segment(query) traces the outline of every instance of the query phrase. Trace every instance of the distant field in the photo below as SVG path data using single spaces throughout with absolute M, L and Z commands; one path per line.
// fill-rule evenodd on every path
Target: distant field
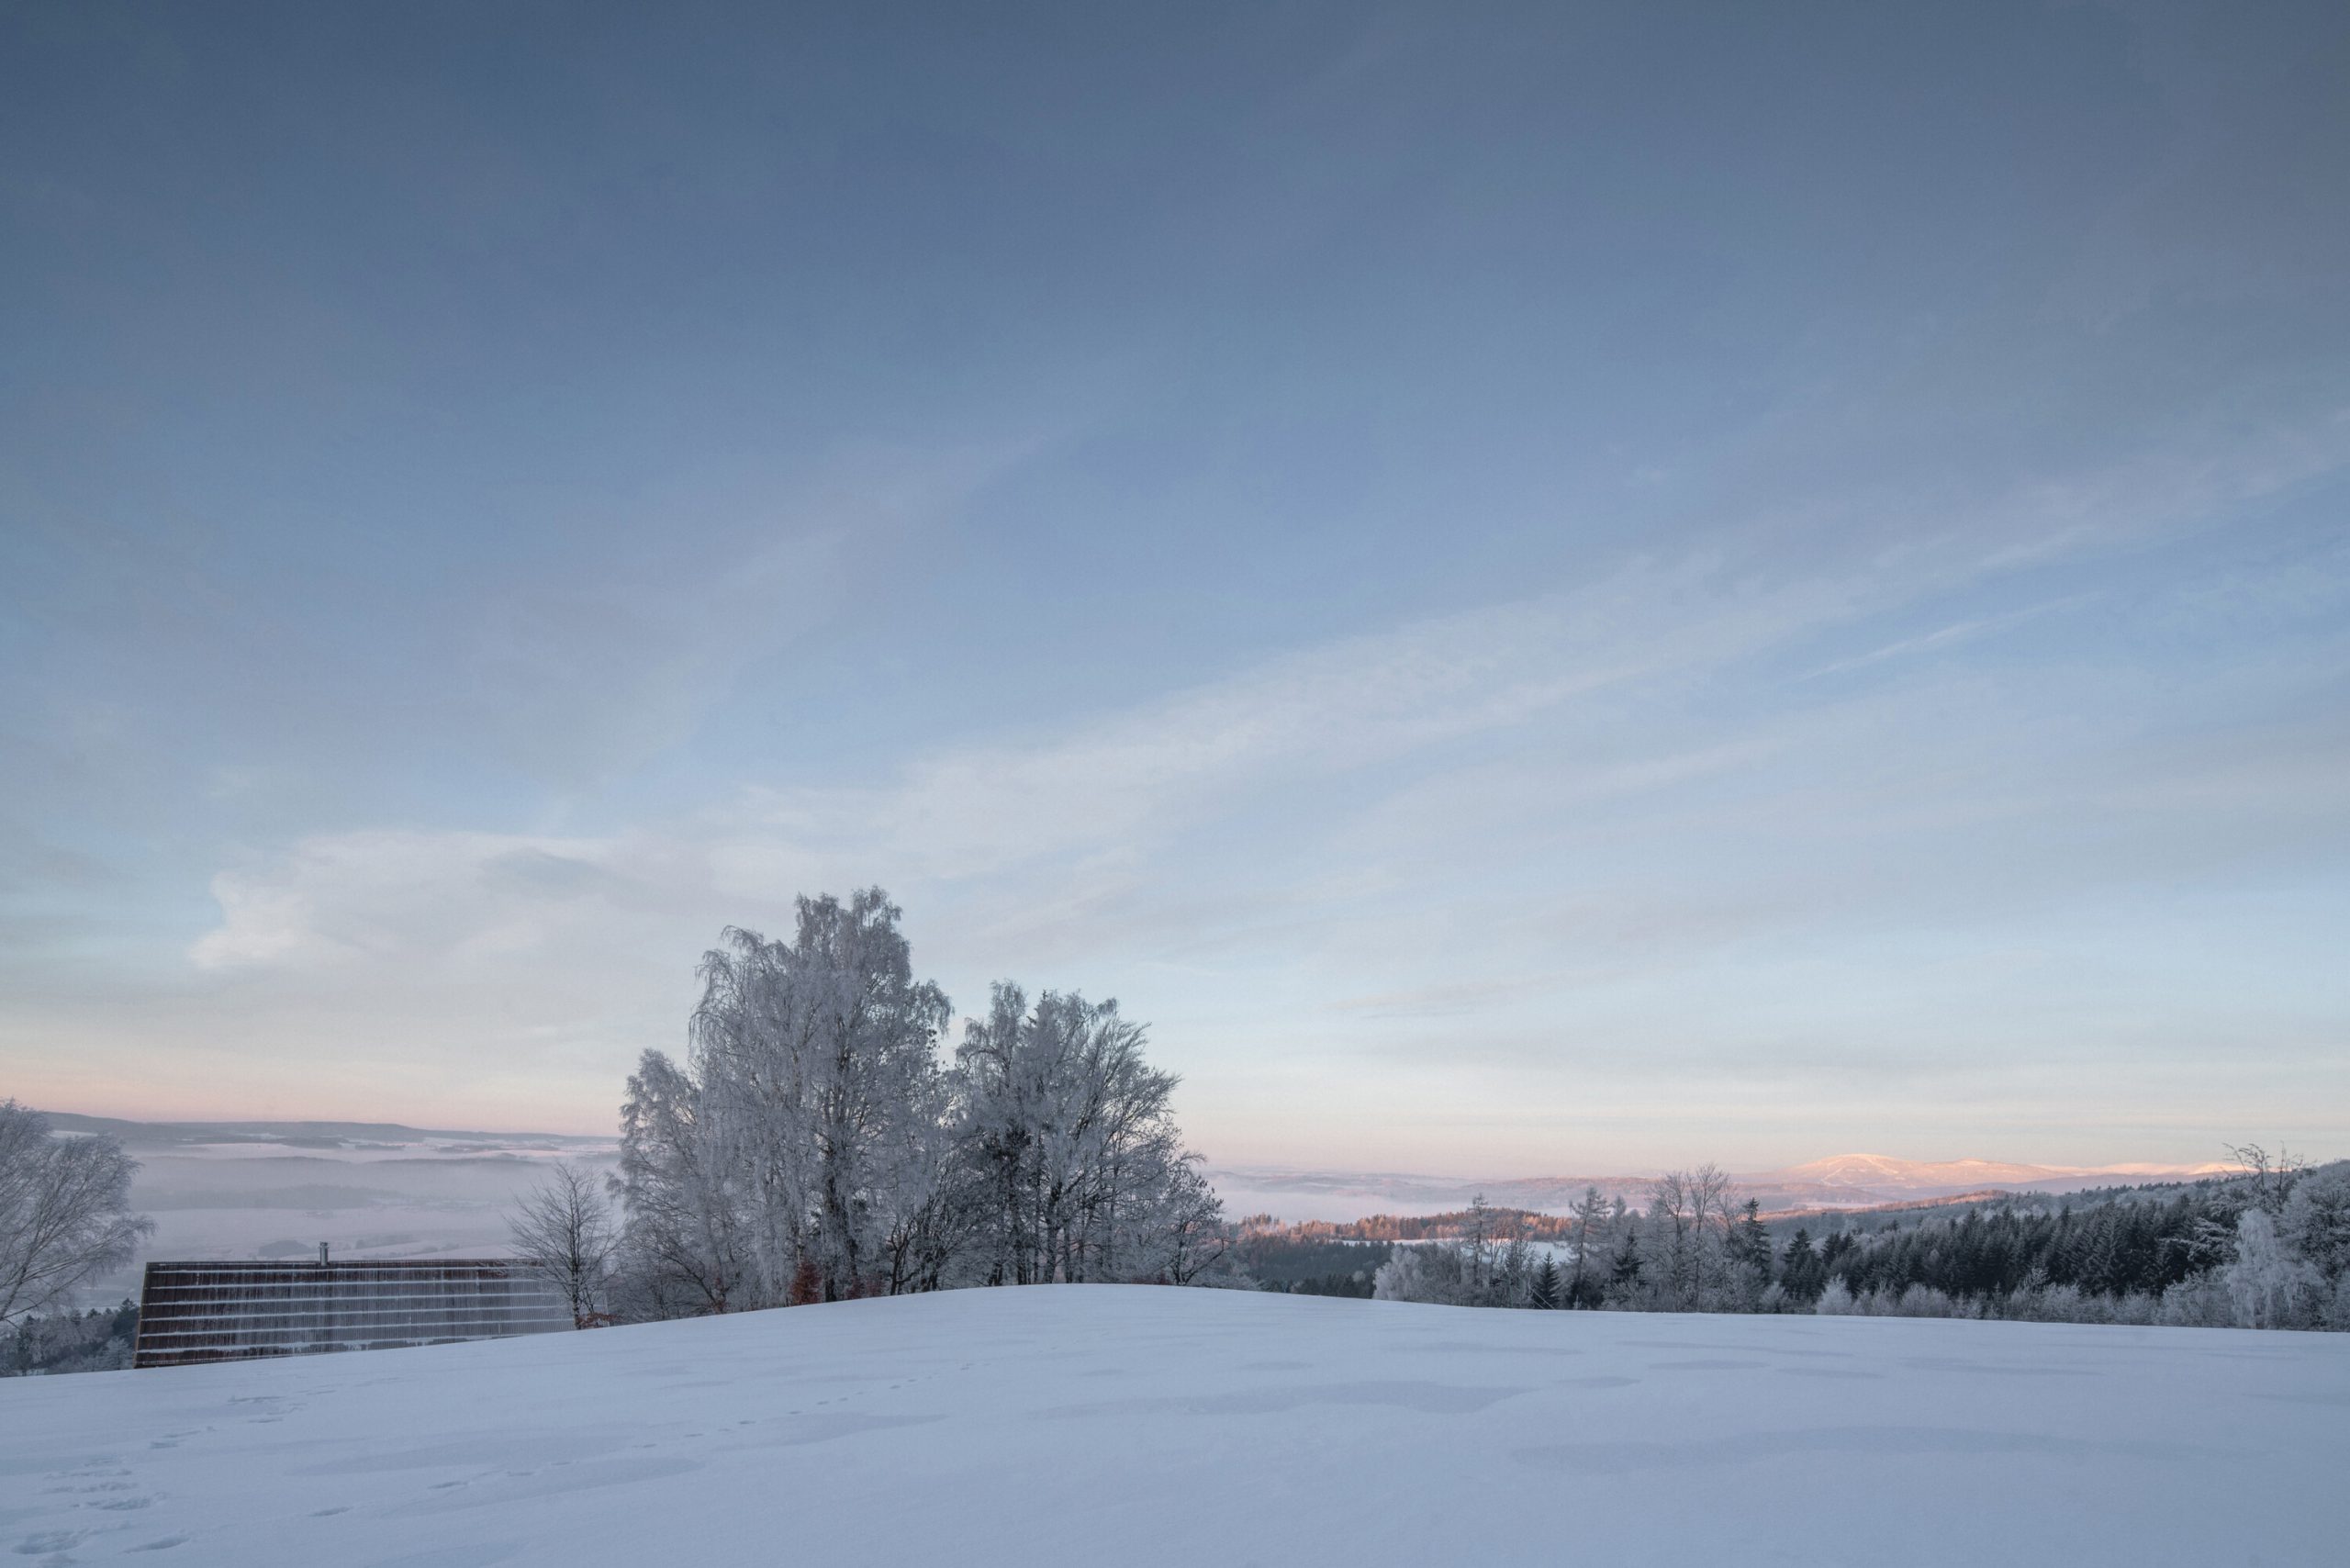
M 324 1241 L 341 1257 L 411 1257 L 435 1254 L 502 1255 L 508 1245 L 508 1217 L 516 1197 L 539 1179 L 546 1160 L 569 1157 L 609 1164 L 614 1141 L 554 1136 L 436 1132 L 377 1124 L 149 1124 L 56 1114 L 60 1129 L 117 1136 L 141 1164 L 132 1190 L 132 1207 L 154 1219 L 156 1230 L 131 1266 L 100 1277 L 76 1293 L 73 1305 L 105 1305 L 136 1294 L 146 1260 L 269 1259 L 312 1256 Z
M 2181 1564 L 2317 1568 L 2344 1561 L 2341 1478 L 2350 1472 L 2350 1337 L 1895 1319 L 1712 1317 L 1484 1311 L 1203 1291 L 1096 1286 L 962 1292 L 463 1346 L 0 1383 L 0 1548 L 33 1560 L 244 1564 Z

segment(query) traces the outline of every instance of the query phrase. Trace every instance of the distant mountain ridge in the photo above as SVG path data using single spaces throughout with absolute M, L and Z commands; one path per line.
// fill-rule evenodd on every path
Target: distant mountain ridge
M 1866 1192 L 1875 1195 L 1937 1196 L 1986 1188 L 2055 1191 L 2124 1180 L 2188 1179 L 2230 1171 L 2236 1168 L 2221 1161 L 2186 1166 L 2137 1163 L 2092 1167 L 2054 1167 L 1966 1159 L 1945 1161 L 1911 1161 L 1886 1155 L 1857 1153 L 1835 1156 L 1743 1179 L 1749 1182 Z
M 2151 1163 L 2064 1167 L 1974 1159 L 1920 1161 L 1872 1153 L 1850 1153 L 1772 1170 L 1732 1173 L 1740 1189 L 1767 1210 L 1856 1208 L 1996 1190 L 2061 1193 L 2118 1183 L 2194 1179 L 2234 1170 L 2221 1161 L 2190 1166 Z M 1460 1206 L 1479 1193 L 1496 1205 L 1558 1213 L 1591 1187 L 1630 1203 L 1644 1202 L 1652 1174 L 1457 1178 L 1389 1172 L 1355 1172 L 1238 1165 L 1209 1169 L 1233 1214 L 1272 1213 L 1284 1218 L 1342 1219 Z

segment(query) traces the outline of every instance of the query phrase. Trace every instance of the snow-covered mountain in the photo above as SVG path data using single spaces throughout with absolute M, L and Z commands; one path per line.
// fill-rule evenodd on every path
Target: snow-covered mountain
M 1771 1179 L 1837 1188 L 1854 1188 L 1914 1195 L 1995 1187 L 2019 1187 L 2079 1174 L 2076 1170 L 1974 1159 L 1919 1161 L 1875 1154 L 1856 1153 L 1832 1156 L 1766 1174 Z
M 1936 1320 L 1492 1311 L 1201 1290 L 1081 1286 L 975 1290 L 466 1345 L 0 1382 L 0 1559 L 281 1566 L 361 1562 L 514 1568 L 809 1562 L 1058 1568 L 1058 1564 L 1340 1563 L 1351 1567 L 1785 1562 L 1858 1568 L 1982 1568 L 1986 1564 L 2325 1564 L 2342 1562 L 2340 1478 L 2350 1470 L 2350 1337 Z
M 1767 1188 L 1789 1193 L 1811 1193 L 1829 1203 L 1870 1204 L 1948 1196 L 1987 1190 L 2065 1192 L 2094 1186 L 2192 1178 L 2228 1171 L 2233 1167 L 2217 1163 L 2191 1166 L 2132 1165 L 2096 1167 L 2053 1167 L 1966 1159 L 1944 1161 L 1914 1161 L 1879 1154 L 1857 1153 L 1835 1156 L 1785 1169 L 1740 1178 L 1748 1189 Z

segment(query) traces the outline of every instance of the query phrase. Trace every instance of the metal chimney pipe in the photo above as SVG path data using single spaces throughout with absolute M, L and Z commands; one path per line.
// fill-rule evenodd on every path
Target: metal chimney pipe
M 318 1260 L 320 1266 L 328 1265 L 330 1259 L 330 1249 L 329 1243 L 322 1241 L 319 1247 L 319 1256 Z

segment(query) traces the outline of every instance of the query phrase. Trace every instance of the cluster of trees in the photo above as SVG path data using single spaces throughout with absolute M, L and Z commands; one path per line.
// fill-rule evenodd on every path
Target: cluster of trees
M 1374 1279 L 1374 1294 L 1388 1299 L 1485 1305 L 1671 1311 L 1852 1313 L 2350 1330 L 2350 1160 L 2313 1170 L 2246 1146 L 2242 1177 L 2197 1184 L 2170 1197 L 2118 1193 L 2091 1207 L 2024 1208 L 2010 1198 L 1905 1226 L 1891 1221 L 1876 1231 L 1834 1228 L 1816 1240 L 1805 1226 L 1782 1241 L 1715 1167 L 1669 1173 L 1656 1182 L 1645 1214 L 1589 1190 L 1567 1216 L 1572 1238 L 1563 1249 L 1532 1240 L 1514 1213 L 1478 1206 L 1458 1238 L 1397 1247 Z
M 2021 1211 L 2012 1203 L 1914 1227 L 1830 1238 L 1820 1251 L 1828 1274 L 1815 1310 L 1886 1315 L 1984 1316 L 2195 1326 L 2350 1330 L 2350 1160 L 2311 1170 L 2249 1146 L 2238 1151 L 2247 1169 L 2241 1178 L 2198 1183 L 2170 1195 L 2124 1192 L 2087 1208 Z
M 127 1369 L 132 1364 L 139 1316 L 139 1304 L 127 1299 L 115 1307 L 75 1312 L 69 1309 L 23 1315 L 0 1336 L 0 1376 L 19 1376 Z
M 1276 1293 L 1361 1298 L 1371 1298 L 1376 1271 L 1386 1262 L 1395 1245 L 1390 1241 L 1359 1240 L 1332 1236 L 1326 1223 L 1283 1226 L 1268 1214 L 1245 1217 L 1239 1224 L 1232 1258 L 1259 1290 Z
M 666 1317 L 973 1285 L 1094 1281 L 1206 1282 L 1226 1271 L 1229 1235 L 1218 1201 L 1181 1142 L 1170 1105 L 1178 1080 L 1146 1060 L 1146 1031 L 1108 1002 L 1000 983 L 948 1061 L 938 1049 L 952 1014 L 943 991 L 914 975 L 898 909 L 873 889 L 848 900 L 802 898 L 789 941 L 732 929 L 705 958 L 684 1062 L 648 1050 L 627 1086 L 614 1218 L 579 1170 L 559 1173 L 516 1221 L 516 1252 L 565 1290 L 580 1319 Z
M 151 1221 L 129 1213 L 129 1189 L 138 1165 L 112 1137 L 58 1134 L 46 1117 L 10 1100 L 0 1101 L 0 1330 L 50 1311 L 101 1274 L 129 1263 L 139 1241 L 152 1230 Z
M 1549 1230 L 1554 1240 L 1536 1237 L 1517 1211 L 1488 1207 L 1480 1196 L 1450 1239 L 1399 1246 L 1373 1281 L 1378 1298 L 1482 1305 L 1676 1311 L 1761 1310 L 1777 1304 L 1770 1294 L 1772 1244 L 1751 1199 L 1740 1205 L 1730 1180 L 1711 1164 L 1667 1173 L 1653 1182 L 1645 1215 L 1591 1186 Z

